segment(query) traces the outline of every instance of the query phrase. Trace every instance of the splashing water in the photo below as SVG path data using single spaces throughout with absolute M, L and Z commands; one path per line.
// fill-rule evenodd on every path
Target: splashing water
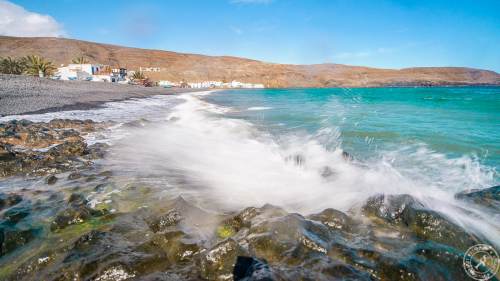
M 32 120 L 49 120 L 53 118 L 76 118 L 124 122 L 145 117 L 154 122 L 143 128 L 137 128 L 112 140 L 115 144 L 109 163 L 123 174 L 152 182 L 168 191 L 190 197 L 206 208 L 217 210 L 234 210 L 268 203 L 305 214 L 333 208 L 345 211 L 356 209 L 374 194 L 410 194 L 432 209 L 440 212 L 471 231 L 480 233 L 499 247 L 500 230 L 497 224 L 498 215 L 456 200 L 454 196 L 457 192 L 475 188 L 484 188 L 498 184 L 498 133 L 494 120 L 500 120 L 498 90 L 486 90 L 476 96 L 463 89 L 439 89 L 360 89 L 352 90 L 330 89 L 226 91 L 187 94 L 111 103 L 102 109 L 87 111 L 76 111 L 24 116 Z M 118 125 L 111 135 L 121 130 Z
M 292 129 L 289 123 L 285 129 L 273 130 L 272 124 L 261 122 L 250 122 L 248 117 L 242 119 L 242 112 L 235 107 L 220 106 L 206 101 L 214 98 L 205 94 L 187 94 L 177 97 L 185 102 L 176 106 L 168 116 L 166 122 L 139 130 L 134 135 L 122 140 L 115 150 L 114 164 L 145 177 L 164 177 L 165 182 L 171 182 L 174 177 L 182 178 L 181 188 L 176 192 L 193 194 L 206 207 L 216 209 L 237 209 L 249 206 L 260 206 L 267 203 L 285 207 L 290 211 L 309 213 L 331 208 L 347 211 L 360 205 L 369 197 L 376 194 L 410 194 L 432 209 L 439 211 L 472 231 L 479 232 L 497 244 L 500 231 L 495 222 L 498 214 L 490 214 L 458 201 L 453 196 L 458 192 L 472 188 L 485 188 L 495 184 L 497 176 L 495 168 L 483 165 L 477 157 L 466 155 L 452 157 L 429 148 L 427 144 L 420 142 L 402 144 L 396 149 L 391 145 L 380 147 L 362 159 L 351 159 L 343 153 L 341 128 L 323 126 L 314 131 Z M 342 118 L 340 105 L 336 102 L 328 105 Z M 221 92 L 213 95 L 225 95 Z

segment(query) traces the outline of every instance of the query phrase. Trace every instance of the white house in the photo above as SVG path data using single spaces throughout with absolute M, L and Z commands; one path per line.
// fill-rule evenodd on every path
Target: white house
M 162 80 L 158 82 L 158 84 L 159 86 L 167 88 L 172 87 L 176 87 L 180 85 L 181 84 L 173 82 L 166 80 Z
M 123 68 L 113 69 L 112 70 L 110 66 L 98 64 L 70 64 L 67 66 L 63 66 L 59 67 L 57 72 L 55 76 L 62 80 L 83 80 L 104 82 L 115 82 L 122 81 L 126 80 L 127 70 Z
M 96 74 L 101 71 L 104 67 L 103 65 L 91 64 L 70 64 L 67 66 L 62 66 L 58 68 L 56 75 L 62 80 L 92 80 L 92 75 Z

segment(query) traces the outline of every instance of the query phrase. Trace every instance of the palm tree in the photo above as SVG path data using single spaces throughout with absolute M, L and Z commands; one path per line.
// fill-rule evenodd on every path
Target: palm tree
M 82 56 L 77 57 L 72 60 L 72 63 L 77 64 L 85 64 L 89 63 L 89 60 L 86 59 L 84 55 L 80 55 Z
M 143 72 L 141 71 L 137 71 L 132 75 L 132 79 L 135 80 L 142 80 L 146 78 Z
M 8 58 L 0 58 L 0 73 L 11 74 L 16 74 L 18 75 L 23 73 L 26 67 L 22 59 L 14 59 L 10 57 L 6 57 Z
M 39 76 L 42 77 L 49 76 L 53 75 L 56 70 L 56 68 L 52 63 L 52 62 L 46 60 L 42 57 L 35 55 L 29 55 L 24 58 L 24 61 L 26 65 L 26 68 L 25 73 L 29 75 Z

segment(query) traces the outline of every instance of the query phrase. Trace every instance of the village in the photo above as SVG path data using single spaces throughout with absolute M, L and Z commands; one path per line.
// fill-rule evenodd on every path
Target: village
M 229 82 L 221 81 L 170 81 L 166 80 L 152 81 L 147 76 L 147 72 L 161 72 L 160 67 L 139 67 L 139 70 L 128 70 L 125 68 L 113 68 L 108 65 L 89 63 L 85 61 L 85 63 L 73 63 L 66 65 L 61 65 L 51 78 L 58 80 L 74 80 L 98 82 L 107 82 L 123 84 L 129 84 L 142 85 L 148 87 L 157 86 L 167 88 L 177 87 L 182 88 L 265 88 L 264 84 L 254 83 L 247 83 L 233 80 Z

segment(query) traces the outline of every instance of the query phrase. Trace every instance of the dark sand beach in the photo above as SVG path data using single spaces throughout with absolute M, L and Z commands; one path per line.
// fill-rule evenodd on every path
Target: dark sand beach
M 191 89 L 169 88 L 153 87 L 149 88 L 141 86 L 110 83 L 99 83 L 84 81 L 59 81 L 29 76 L 11 75 L 0 74 L 0 116 L 33 113 L 41 113 L 64 110 L 83 110 L 97 107 L 106 102 L 124 100 L 132 98 L 138 98 L 156 95 L 181 93 L 195 91 Z

